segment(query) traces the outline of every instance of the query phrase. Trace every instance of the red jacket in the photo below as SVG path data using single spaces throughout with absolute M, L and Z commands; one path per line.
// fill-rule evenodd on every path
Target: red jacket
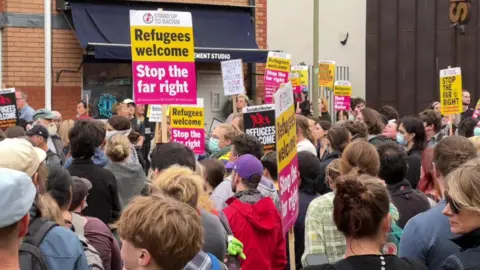
M 282 230 L 282 225 L 280 216 L 271 198 L 267 197 L 259 200 L 253 204 L 247 203 L 233 197 L 226 201 L 228 205 L 223 211 L 228 220 L 234 236 L 242 242 L 244 246 L 244 252 L 247 258 L 241 265 L 242 270 L 258 269 L 267 270 L 285 269 L 287 264 L 286 247 L 286 242 Z

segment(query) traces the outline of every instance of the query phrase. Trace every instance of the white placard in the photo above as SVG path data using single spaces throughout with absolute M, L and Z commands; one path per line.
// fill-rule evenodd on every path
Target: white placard
M 241 94 L 245 93 L 244 81 L 243 76 L 243 64 L 241 59 L 236 59 L 238 60 L 222 61 L 221 64 L 222 75 L 223 79 L 224 93 L 225 96 L 229 96 Z

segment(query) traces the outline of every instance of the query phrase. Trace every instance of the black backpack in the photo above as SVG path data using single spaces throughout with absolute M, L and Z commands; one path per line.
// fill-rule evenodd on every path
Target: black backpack
M 28 232 L 21 245 L 19 250 L 19 254 L 20 270 L 49 270 L 45 259 L 39 248 L 40 244 L 43 240 L 47 233 L 54 227 L 59 225 L 51 221 L 47 221 L 40 218 L 36 218 L 30 223 L 29 227 Z

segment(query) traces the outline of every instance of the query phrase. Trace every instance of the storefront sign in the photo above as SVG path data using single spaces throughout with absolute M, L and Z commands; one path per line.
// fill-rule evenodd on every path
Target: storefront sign
M 241 58 L 236 60 L 224 61 L 221 62 L 222 78 L 223 78 L 224 94 L 225 96 L 229 96 L 241 94 L 245 93 L 244 81 L 243 74 L 243 64 Z
M 244 128 L 245 133 L 251 135 L 255 137 L 261 142 L 264 147 L 264 152 L 271 151 L 275 151 L 275 143 L 276 139 L 275 126 L 275 108 L 273 104 L 268 104 L 264 105 L 254 106 L 245 107 L 243 110 Z
M 140 104 L 196 104 L 196 74 L 194 58 L 194 45 L 192 19 L 190 12 L 154 11 L 140 11 L 130 10 L 130 17 L 131 42 L 132 54 L 133 84 L 135 103 Z
M 351 83 L 348 81 L 336 81 L 334 85 L 334 110 L 338 111 L 341 110 L 348 111 L 351 109 L 350 106 L 350 101 L 351 97 L 352 89 Z
M 335 70 L 336 66 L 334 61 L 321 60 L 320 62 L 319 60 L 319 72 L 318 76 L 319 84 L 320 87 L 327 87 L 331 89 L 333 89 L 335 78 Z
M 299 178 L 297 152 L 296 123 L 296 118 L 294 106 L 293 91 L 291 83 L 287 83 L 284 87 L 280 88 L 274 95 L 276 121 L 276 133 L 277 140 L 276 144 L 278 169 L 278 179 L 280 190 L 280 196 L 282 211 L 281 210 L 282 223 L 284 234 L 288 232 L 293 226 L 297 220 L 299 208 L 298 207 L 298 198 Z
M 288 80 L 288 76 L 290 71 L 291 55 L 286 53 L 274 52 L 269 52 L 265 70 L 264 72 L 265 98 L 265 103 L 270 105 L 273 101 L 273 97 L 275 93 L 282 83 L 286 83 Z
M 195 106 L 170 106 L 169 111 L 171 130 L 171 141 L 181 143 L 193 150 L 195 154 L 204 154 L 205 150 L 205 142 L 204 119 L 204 110 L 203 106 L 199 107 Z
M 470 12 L 471 6 L 471 5 L 468 0 L 450 0 L 449 16 L 450 20 L 452 23 L 465 24 L 469 19 L 471 11 Z
M 196 60 L 230 60 L 231 58 L 231 54 L 229 53 L 195 53 L 194 55 Z
M 110 94 L 101 94 L 99 98 L 97 105 L 98 110 L 100 118 L 108 118 L 112 117 L 112 108 L 115 103 L 117 103 L 117 101 L 116 97 Z
M 452 68 L 440 70 L 440 93 L 441 113 L 445 116 L 459 114 L 463 112 L 462 97 L 462 79 L 461 70 L 460 66 L 455 68 Z
M 4 130 L 10 127 L 16 126 L 18 120 L 18 116 L 16 103 L 15 88 L 8 88 L 0 90 L 0 129 Z

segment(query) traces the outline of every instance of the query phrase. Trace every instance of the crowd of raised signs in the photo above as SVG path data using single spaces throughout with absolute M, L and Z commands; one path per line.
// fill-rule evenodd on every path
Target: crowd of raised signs
M 400 117 L 395 107 L 387 106 L 374 110 L 361 98 L 351 98 L 351 110 L 330 115 L 326 100 L 310 101 L 306 99 L 297 106 L 296 124 L 299 178 L 298 199 L 298 217 L 293 228 L 293 238 L 289 238 L 282 229 L 282 209 L 278 182 L 277 155 L 254 136 L 244 133 L 243 113 L 233 113 L 206 136 L 206 155 L 199 156 L 183 144 L 171 142 L 151 145 L 145 138 L 144 106 L 137 106 L 129 99 L 115 105 L 114 115 L 105 122 L 89 118 L 87 103 L 77 103 L 77 119 L 63 119 L 59 112 L 29 107 L 26 93 L 16 91 L 19 124 L 1 133 L 0 153 L 0 269 L 68 270 L 101 269 L 107 270 L 282 269 L 396 270 L 421 269 L 480 269 L 479 247 L 480 242 L 480 129 L 477 114 L 470 106 L 470 93 L 463 91 L 463 113 L 454 117 L 442 117 L 440 103 L 436 102 L 417 115 Z M 248 96 L 238 95 L 236 105 L 239 112 L 249 104 Z M 318 106 L 320 117 L 313 117 L 312 106 Z

